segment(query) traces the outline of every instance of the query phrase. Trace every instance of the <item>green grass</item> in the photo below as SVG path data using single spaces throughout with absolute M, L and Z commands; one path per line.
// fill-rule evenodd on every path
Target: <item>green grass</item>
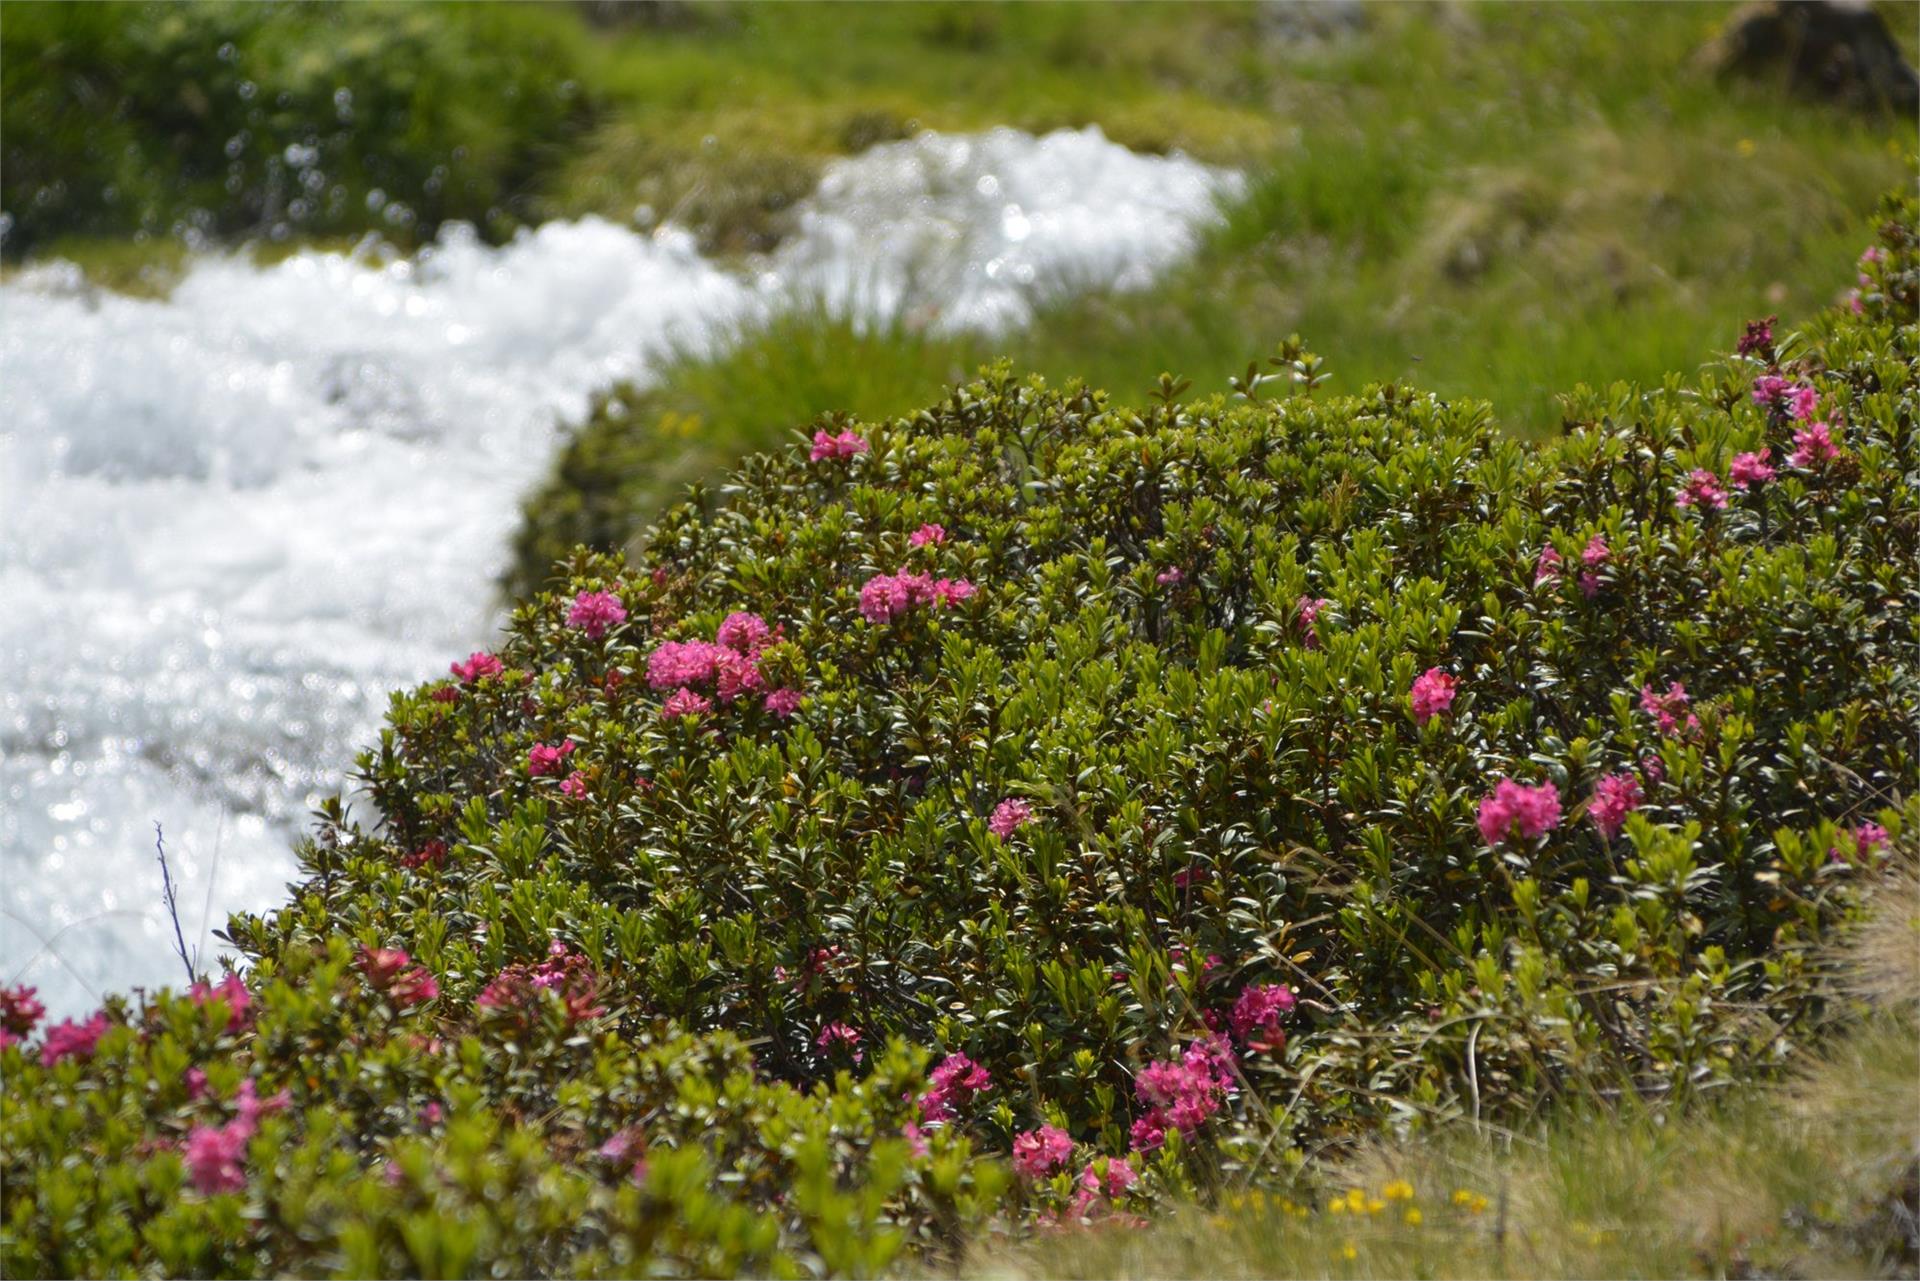
M 1910 874 L 1890 879 L 1858 944 L 1839 959 L 1843 1031 L 1781 1084 L 1742 1087 L 1736 1095 L 1676 1116 L 1632 1100 L 1573 1102 L 1537 1128 L 1512 1134 L 1461 1127 L 1381 1145 L 1287 1193 L 1229 1193 L 1219 1213 L 1193 1212 L 1140 1229 L 1117 1227 L 1043 1236 L 1015 1250 L 982 1251 L 968 1272 L 979 1277 L 1133 1278 L 1138 1277 L 1911 1276 L 1920 1264 L 1899 1214 L 1920 1210 L 1920 898 Z
M 1445 395 L 1486 397 L 1515 434 L 1540 437 L 1560 428 L 1559 396 L 1579 383 L 1651 382 L 1727 348 L 1743 316 L 1806 317 L 1852 284 L 1837 268 L 1865 243 L 1879 191 L 1910 179 L 1915 127 L 1784 97 L 1778 86 L 1712 82 L 1689 65 L 1729 5 L 1378 7 L 1360 36 L 1297 48 L 1268 42 L 1203 74 L 1205 48 L 1244 48 L 1253 20 L 1241 9 L 1194 9 L 1193 31 L 1157 37 L 1158 11 L 1090 5 L 1083 20 L 1126 27 L 1099 35 L 1108 64 L 1098 78 L 1039 76 L 983 118 L 946 77 L 970 57 L 991 65 L 985 84 L 1037 50 L 1077 48 L 1057 9 L 985 10 L 997 32 L 975 51 L 919 7 L 851 11 L 845 49 L 824 47 L 803 9 L 754 10 L 742 32 L 648 58 L 633 49 L 610 55 L 657 100 L 673 85 L 734 123 L 735 107 L 691 70 L 740 57 L 747 130 L 811 130 L 808 145 L 823 145 L 831 113 L 882 87 L 904 40 L 943 46 L 916 85 L 918 123 L 960 128 L 993 118 L 1034 127 L 1078 122 L 1075 94 L 1120 91 L 1103 120 L 1110 131 L 1161 82 L 1179 103 L 1206 94 L 1235 121 L 1264 117 L 1273 141 L 1262 150 L 1259 130 L 1205 129 L 1188 116 L 1182 145 L 1247 164 L 1251 186 L 1192 262 L 1146 293 L 1090 296 L 1044 308 L 1029 330 L 997 342 L 895 331 L 863 336 L 828 318 L 783 319 L 716 358 L 673 362 L 652 391 L 622 396 L 632 413 L 589 423 L 558 484 L 536 494 L 514 582 L 524 588 L 573 537 L 610 547 L 631 540 L 684 480 L 784 438 L 829 408 L 886 417 L 933 399 L 958 371 L 1000 355 L 1058 382 L 1078 378 L 1141 402 L 1164 369 L 1212 390 L 1295 331 L 1328 360 L 1335 391 L 1406 379 Z M 701 425 L 694 437 L 653 429 L 656 414 Z M 772 110 L 775 101 L 818 91 L 821 104 Z M 761 42 L 777 36 L 803 52 L 772 57 Z M 1889 10 L 1895 30 L 1912 46 L 1912 17 Z

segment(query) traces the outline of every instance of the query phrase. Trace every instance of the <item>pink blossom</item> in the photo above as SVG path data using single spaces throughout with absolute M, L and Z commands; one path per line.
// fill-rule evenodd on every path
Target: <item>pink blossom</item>
M 1044 1125 L 1016 1136 L 1013 1142 L 1012 1164 L 1017 1174 L 1028 1179 L 1038 1179 L 1044 1177 L 1065 1164 L 1071 1156 L 1073 1146 L 1071 1138 L 1065 1131 L 1054 1126 Z
M 1142 1152 L 1155 1150 L 1164 1145 L 1167 1122 L 1165 1113 L 1158 1109 L 1150 1110 L 1135 1120 L 1130 1128 L 1130 1140 L 1133 1150 Z
M 1508 778 L 1501 778 L 1491 794 L 1482 800 L 1476 820 L 1483 837 L 1490 846 L 1496 846 L 1515 836 L 1531 842 L 1559 825 L 1561 814 L 1561 801 L 1556 788 L 1550 783 L 1525 785 Z
M 1270 1048 L 1273 1040 L 1282 1036 L 1278 1021 L 1295 1007 L 1295 996 L 1288 987 L 1278 984 L 1250 985 L 1242 991 L 1228 1018 L 1234 1036 L 1244 1044 L 1264 1043 Z
M 245 1024 L 251 1002 L 249 992 L 244 982 L 238 975 L 229 973 L 216 987 L 204 980 L 194 983 L 189 990 L 189 997 L 197 1005 L 203 1006 L 216 1001 L 223 1002 L 228 1013 L 227 1026 L 228 1031 L 239 1031 Z
M 430 693 L 429 697 L 434 701 L 440 703 L 450 703 L 457 702 L 461 696 L 458 686 L 443 684 L 434 688 Z
M 901 1135 L 906 1141 L 913 1156 L 917 1158 L 924 1158 L 930 1154 L 930 1144 L 919 1125 L 910 1121 L 902 1126 Z
M 67 1020 L 47 1028 L 41 1051 L 41 1060 L 44 1067 L 50 1067 L 69 1058 L 90 1058 L 110 1025 L 104 1012 L 97 1012 L 83 1021 Z
M 30 986 L 0 987 L 0 1030 L 8 1039 L 0 1042 L 0 1046 L 14 1043 L 29 1036 L 46 1013 L 45 1005 L 36 999 L 37 988 Z
M 1106 1158 L 1104 1180 L 1095 1163 L 1091 1163 L 1082 1170 L 1074 1203 L 1074 1212 L 1084 1218 L 1103 1197 L 1116 1200 L 1125 1195 L 1137 1182 L 1138 1174 L 1128 1162 L 1113 1158 Z
M 1671 681 L 1665 694 L 1657 694 L 1650 684 L 1643 684 L 1640 694 L 1639 705 L 1642 710 L 1653 716 L 1661 734 L 1674 735 L 1684 729 L 1689 735 L 1700 729 L 1699 717 L 1690 711 L 1690 698 L 1683 684 Z
M 494 1012 L 523 1017 L 533 1008 L 540 992 L 550 992 L 559 998 L 570 1023 L 605 1013 L 598 1003 L 598 978 L 586 956 L 570 951 L 564 943 L 556 940 L 549 945 L 547 960 L 536 966 L 522 963 L 506 966 L 476 998 L 476 1008 L 484 1013 Z
M 206 1097 L 210 1091 L 208 1076 L 204 1069 L 198 1067 L 188 1068 L 184 1078 L 189 1100 L 196 1101 Z
M 863 1054 L 858 1048 L 862 1039 L 861 1035 L 856 1029 L 842 1021 L 833 1021 L 824 1025 L 816 1038 L 816 1047 L 825 1054 L 841 1046 L 852 1052 L 853 1060 L 857 1063 L 862 1060 Z
M 989 832 L 1002 840 L 1008 840 L 1015 830 L 1033 820 L 1033 810 L 1027 801 L 1009 797 L 1001 801 L 992 812 L 988 824 Z
M 930 1123 L 951 1120 L 956 1108 L 968 1106 L 976 1094 L 991 1088 L 991 1078 L 986 1069 L 963 1054 L 953 1054 L 944 1059 L 929 1075 L 929 1089 L 921 1095 L 918 1101 L 923 1120 Z
M 1737 354 L 1743 356 L 1758 353 L 1764 354 L 1772 349 L 1773 339 L 1771 326 L 1776 317 L 1769 317 L 1763 321 L 1752 321 L 1746 322 L 1744 333 L 1738 341 L 1736 349 Z
M 568 626 L 584 630 L 589 638 L 599 640 L 610 627 L 625 621 L 628 614 L 619 599 L 611 593 L 603 591 L 591 592 L 583 591 L 578 593 L 567 615 L 566 621 Z
M 1787 405 L 1790 416 L 1797 421 L 1811 421 L 1817 411 L 1818 397 L 1814 388 L 1807 385 L 1797 385 L 1787 393 Z
M 783 719 L 789 718 L 798 711 L 805 698 L 800 690 L 789 688 L 780 688 L 769 692 L 766 696 L 764 706 L 768 712 Z
M 1839 457 L 1840 450 L 1829 425 L 1824 422 L 1816 422 L 1795 432 L 1793 438 L 1795 449 L 1789 458 L 1790 465 L 1798 468 L 1810 469 Z
M 766 622 L 757 615 L 745 612 L 733 612 L 721 623 L 716 633 L 716 644 L 742 655 L 753 655 L 763 648 L 771 635 L 771 630 Z
M 1682 508 L 1698 506 L 1705 510 L 1718 510 L 1726 507 L 1727 501 L 1725 493 L 1716 474 L 1704 469 L 1694 469 L 1689 474 L 1688 480 L 1676 495 L 1675 505 Z
M 1435 716 L 1445 714 L 1450 708 L 1456 696 L 1456 681 L 1445 669 L 1437 666 L 1427 670 L 1414 680 L 1410 692 L 1411 707 L 1417 724 L 1424 725 Z
M 1605 839 L 1611 841 L 1624 825 L 1627 814 L 1639 808 L 1644 798 L 1638 779 L 1632 773 L 1620 772 L 1605 776 L 1596 781 L 1593 797 L 1588 808 L 1588 814 Z
M 1611 558 L 1611 550 L 1601 534 L 1595 534 L 1589 540 L 1582 552 L 1582 562 L 1587 568 L 1596 570 L 1607 563 Z
M 1166 1129 L 1175 1127 L 1190 1138 L 1219 1109 L 1227 1088 L 1234 1081 L 1231 1050 L 1217 1037 L 1196 1043 L 1178 1060 L 1152 1063 L 1141 1069 L 1135 1079 L 1135 1094 L 1149 1109 L 1133 1124 L 1132 1139 L 1135 1150 L 1149 1150 L 1163 1144 Z
M 722 648 L 716 656 L 715 667 L 715 688 L 718 699 L 724 705 L 730 705 L 742 696 L 757 692 L 765 683 L 754 660 L 731 649 Z
M 417 848 L 402 855 L 400 860 L 403 866 L 412 869 L 418 869 L 424 867 L 438 868 L 445 863 L 448 851 L 447 843 L 443 840 L 433 839 L 425 842 Z
M 1590 570 L 1581 572 L 1577 581 L 1580 590 L 1583 596 L 1590 600 L 1597 596 L 1602 589 L 1602 581 L 1597 574 Z
M 576 769 L 560 784 L 560 792 L 569 798 L 576 800 L 584 799 L 588 793 L 588 786 L 586 777 L 582 771 Z
M 823 430 L 817 430 L 813 438 L 810 460 L 817 462 L 822 460 L 848 458 L 868 452 L 870 447 L 867 441 L 849 428 L 834 436 Z
M 924 523 L 908 537 L 910 546 L 916 548 L 929 545 L 939 545 L 947 540 L 947 532 L 943 526 L 937 523 Z
M 1764 374 L 1755 379 L 1752 388 L 1752 397 L 1755 403 L 1770 410 L 1777 411 L 1784 409 L 1793 385 L 1788 379 L 1774 374 Z
M 647 679 L 650 687 L 659 690 L 706 685 L 714 681 L 721 654 L 727 652 L 722 646 L 706 641 L 667 641 L 657 647 L 648 658 Z
M 490 652 L 476 651 L 464 662 L 454 662 L 450 667 L 451 673 L 463 684 L 471 685 L 483 678 L 501 675 L 505 668 L 500 659 Z
M 1770 462 L 1771 449 L 1764 448 L 1758 451 L 1737 454 L 1730 465 L 1729 478 L 1734 488 L 1744 491 L 1751 487 L 1772 480 L 1776 473 Z
M 975 594 L 976 589 L 972 583 L 965 579 L 949 579 L 943 578 L 935 581 L 933 588 L 934 595 L 942 606 L 956 606 Z
M 1559 552 L 1550 544 L 1543 547 L 1536 561 L 1534 577 L 1534 584 L 1538 586 L 1546 582 L 1559 579 L 1562 573 L 1562 558 Z
M 1185 577 L 1183 570 L 1178 567 L 1170 567 L 1156 575 L 1155 581 L 1162 586 L 1176 586 L 1183 582 Z
M 670 720 L 704 714 L 711 710 L 712 704 L 710 700 L 686 687 L 682 687 L 665 701 L 661 714 L 663 718 Z
M 1302 636 L 1303 645 L 1309 649 L 1317 649 L 1320 645 L 1320 639 L 1317 632 L 1317 619 L 1320 614 L 1331 602 L 1325 598 L 1312 598 L 1302 595 L 1296 603 L 1296 623 Z
M 207 1196 L 245 1190 L 246 1176 L 243 1166 L 247 1145 L 252 1138 L 254 1126 L 243 1119 L 236 1119 L 223 1126 L 196 1125 L 190 1131 L 185 1144 L 184 1157 L 190 1179 L 198 1192 Z
M 564 761 L 575 750 L 576 744 L 570 740 L 565 740 L 557 745 L 536 744 L 529 750 L 528 767 L 531 776 L 538 777 L 559 773 Z
M 403 949 L 374 949 L 362 948 L 357 962 L 373 988 L 389 996 L 395 1004 L 403 1008 L 433 999 L 438 996 L 437 981 L 430 971 L 413 963 L 409 954 Z

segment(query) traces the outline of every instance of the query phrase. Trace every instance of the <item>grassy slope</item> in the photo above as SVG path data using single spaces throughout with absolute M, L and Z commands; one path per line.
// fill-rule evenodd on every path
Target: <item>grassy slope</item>
M 1410 1277 L 1782 1275 L 1841 1276 L 1915 1275 L 1912 1214 L 1920 1205 L 1920 897 L 1911 873 L 1890 880 L 1862 937 L 1839 967 L 1850 1000 L 1848 1028 L 1786 1085 L 1750 1087 L 1718 1106 L 1675 1118 L 1627 1104 L 1574 1105 L 1544 1129 L 1511 1135 L 1447 1132 L 1368 1152 L 1314 1198 L 1230 1198 L 1227 1212 L 1165 1221 L 1143 1231 L 1099 1230 L 1043 1238 L 1018 1253 L 984 1255 L 972 1270 L 979 1275 L 1053 1277 Z
M 1879 191 L 1900 181 L 1917 138 L 1911 124 L 1858 119 L 1756 86 L 1715 84 L 1688 71 L 1689 58 L 1727 11 L 1721 4 L 1376 8 L 1365 33 L 1326 45 L 1257 44 L 1259 69 L 1220 74 L 1235 94 L 1253 94 L 1285 135 L 1249 166 L 1254 188 L 1194 262 L 1146 295 L 1089 297 L 1046 309 L 1031 331 L 1000 342 L 896 332 L 862 336 L 819 316 L 780 321 L 718 359 L 678 361 L 658 387 L 590 426 L 548 490 L 534 496 L 519 572 L 522 586 L 576 538 L 616 546 L 685 484 L 833 409 L 884 417 L 924 403 L 957 376 L 1000 353 L 1057 381 L 1076 377 L 1142 398 L 1163 368 L 1217 387 L 1289 332 L 1302 332 L 1330 362 L 1336 389 L 1410 376 L 1444 394 L 1487 396 L 1512 430 L 1536 436 L 1558 427 L 1556 393 L 1582 381 L 1654 380 L 1728 344 L 1729 317 L 1809 314 L 1852 283 L 1831 268 L 1859 247 Z M 1230 43 L 1232 11 L 1211 38 Z M 1075 119 L 1020 116 L 1034 125 Z M 970 123 L 963 111 L 937 123 Z

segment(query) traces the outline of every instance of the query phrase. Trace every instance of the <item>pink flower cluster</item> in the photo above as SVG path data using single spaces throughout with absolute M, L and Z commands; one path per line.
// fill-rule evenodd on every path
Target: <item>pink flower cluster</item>
M 1778 318 L 1770 315 L 1766 320 L 1746 322 L 1743 333 L 1737 343 L 1736 354 L 1743 356 L 1758 354 L 1765 356 L 1770 352 L 1773 344 L 1772 324 Z
M 413 963 L 409 953 L 400 949 L 374 949 L 362 948 L 357 962 L 373 988 L 391 998 L 396 1005 L 403 1008 L 433 1000 L 439 995 L 437 980 L 425 967 Z
M 1817 413 L 1818 397 L 1816 390 L 1808 385 L 1795 383 L 1778 375 L 1768 374 L 1755 379 L 1752 391 L 1754 401 L 1774 414 L 1798 421 L 1808 421 Z
M 669 719 L 709 712 L 715 704 L 702 691 L 710 690 L 723 706 L 765 690 L 766 679 L 760 665 L 764 651 L 779 640 L 779 634 L 757 615 L 735 611 L 717 627 L 715 641 L 667 641 L 658 646 L 648 658 L 647 681 L 652 689 L 676 691 L 664 703 L 662 714 Z M 798 709 L 803 698 L 798 690 L 776 689 L 765 693 L 764 707 L 785 719 Z
M 1729 479 L 1734 488 L 1744 491 L 1774 479 L 1776 472 L 1770 462 L 1772 449 L 1764 448 L 1758 451 L 1737 454 L 1732 460 L 1729 471 Z
M 1803 469 L 1812 469 L 1840 457 L 1840 449 L 1828 424 L 1824 422 L 1814 422 L 1795 432 L 1793 439 L 1795 448 L 1789 459 L 1790 465 Z
M 1690 711 L 1690 698 L 1683 684 L 1671 681 L 1665 694 L 1656 693 L 1650 684 L 1643 684 L 1640 692 L 1639 705 L 1642 710 L 1655 718 L 1656 725 L 1662 734 L 1673 735 L 1683 730 L 1690 736 L 1702 728 L 1698 716 Z
M 1116 1158 L 1104 1158 L 1105 1164 L 1104 1179 L 1097 1162 L 1088 1164 L 1081 1172 L 1073 1207 L 1076 1215 L 1085 1217 L 1103 1197 L 1109 1200 L 1117 1200 L 1126 1194 L 1138 1181 L 1138 1173 L 1130 1163 Z
M 645 1154 L 646 1148 L 644 1131 L 638 1126 L 630 1126 L 615 1134 L 599 1147 L 596 1154 L 617 1166 L 627 1166 L 629 1180 L 635 1184 L 644 1184 L 649 1169 Z
M 1012 1164 L 1017 1174 L 1028 1179 L 1041 1179 L 1065 1165 L 1071 1156 L 1073 1147 L 1072 1139 L 1064 1130 L 1044 1123 L 1035 1129 L 1018 1135 L 1013 1139 Z
M 1229 1024 L 1236 1039 L 1249 1048 L 1267 1051 L 1279 1050 L 1285 1043 L 1285 1032 L 1279 1025 L 1281 1018 L 1295 1009 L 1296 999 L 1294 993 L 1283 984 L 1249 985 L 1242 991 L 1229 1015 Z
M 1424 726 L 1433 717 L 1445 714 L 1450 708 L 1456 695 L 1456 680 L 1442 667 L 1432 667 L 1414 680 L 1410 692 L 1411 708 L 1417 724 Z
M 1232 1052 L 1225 1039 L 1217 1034 L 1193 1043 L 1179 1059 L 1149 1064 L 1135 1076 L 1135 1094 L 1148 1109 L 1131 1127 L 1132 1147 L 1143 1152 L 1163 1146 L 1167 1129 L 1174 1128 L 1189 1138 L 1218 1111 L 1235 1082 Z
M 1695 469 L 1690 472 L 1687 481 L 1675 495 L 1675 505 L 1684 508 L 1697 506 L 1703 510 L 1719 510 L 1727 507 L 1727 497 L 1718 477 L 1714 472 L 1704 469 Z
M 914 548 L 930 545 L 939 545 L 945 542 L 948 536 L 946 529 L 939 523 L 924 523 L 909 536 L 909 545 Z
M 536 966 L 516 964 L 504 968 L 477 997 L 476 1005 L 480 1010 L 524 1016 L 532 1010 L 540 992 L 550 992 L 560 999 L 570 1023 L 605 1013 L 598 1003 L 598 978 L 585 955 L 570 952 L 565 943 L 555 940 L 550 945 L 547 960 Z
M 1870 856 L 1886 845 L 1891 838 L 1889 831 L 1879 823 L 1869 822 L 1855 827 L 1850 834 L 1857 857 Z M 1834 862 L 1845 862 L 1845 857 L 1838 847 L 1829 849 L 1829 861 Z
M 236 1032 L 245 1026 L 251 1002 L 250 994 L 243 980 L 236 974 L 229 973 L 217 986 L 202 979 L 191 986 L 188 995 L 195 1005 L 203 1006 L 218 1001 L 224 1004 L 228 1014 L 227 1031 Z
M 567 626 L 584 631 L 589 638 L 598 640 L 612 627 L 624 622 L 628 615 L 624 606 L 617 596 L 605 591 L 582 591 L 576 595 L 566 617 Z
M 450 672 L 464 685 L 471 685 L 486 677 L 499 676 L 505 669 L 500 659 L 490 652 L 478 651 L 473 653 L 463 662 L 456 661 L 450 665 Z
M 815 430 L 809 459 L 815 462 L 826 460 L 849 458 L 869 452 L 870 447 L 867 441 L 849 428 L 835 435 L 822 430 Z
M 444 865 L 448 852 L 447 841 L 436 839 L 431 839 L 401 856 L 400 863 L 409 869 L 438 868 Z
M 971 597 L 977 589 L 966 579 L 934 578 L 924 573 L 909 573 L 903 570 L 893 575 L 876 575 L 864 584 L 860 593 L 860 611 L 869 622 L 878 625 L 887 624 L 919 608 L 936 603 L 942 606 L 953 606 Z
M 1305 648 L 1316 649 L 1321 646 L 1317 630 L 1317 618 L 1331 603 L 1327 598 L 1313 598 L 1303 595 L 1296 601 L 1296 622 Z
M 1559 552 L 1549 543 L 1543 547 L 1535 563 L 1534 580 L 1535 586 L 1561 578 L 1562 573 L 1562 558 Z
M 922 1093 L 917 1101 L 922 1120 L 931 1123 L 949 1121 L 955 1116 L 956 1110 L 968 1106 L 976 1095 L 991 1088 L 991 1078 L 987 1070 L 964 1054 L 954 1054 L 947 1057 L 929 1074 L 929 1090 Z
M 1162 571 L 1155 576 L 1156 583 L 1163 586 L 1177 586 L 1183 582 L 1185 578 L 1184 571 L 1178 567 L 1171 567 Z
M 844 1047 L 852 1053 L 853 1062 L 862 1062 L 863 1052 L 858 1048 L 862 1040 L 861 1034 L 853 1027 L 841 1021 L 833 1021 L 824 1025 L 816 1038 L 816 1048 L 825 1053 L 830 1053 L 837 1047 Z
M 1478 828 L 1489 846 L 1496 846 L 1515 837 L 1531 842 L 1558 826 L 1561 816 L 1561 801 L 1557 789 L 1550 783 L 1527 785 L 1503 777 L 1497 783 L 1493 792 L 1480 802 L 1477 817 Z
M 572 800 L 582 800 L 588 795 L 588 784 L 586 776 L 582 771 L 576 769 L 561 783 L 560 788 L 561 793 Z
M 19 1043 L 29 1036 L 46 1013 L 45 1005 L 36 999 L 37 989 L 31 986 L 0 987 L 0 1050 Z
M 539 777 L 556 774 L 561 771 L 563 764 L 576 748 L 576 744 L 570 740 L 565 740 L 558 745 L 536 744 L 530 749 L 528 757 L 528 768 L 530 776 Z
M 1627 772 L 1619 772 L 1602 777 L 1596 781 L 1593 797 L 1586 812 L 1606 840 L 1611 841 L 1623 827 L 1628 813 L 1638 809 L 1645 799 L 1637 776 Z
M 285 1108 L 290 1098 L 285 1091 L 266 1101 L 258 1100 L 254 1081 L 249 1078 L 242 1082 L 235 1102 L 238 1115 L 223 1126 L 196 1125 L 189 1132 L 183 1154 L 189 1177 L 197 1191 L 206 1195 L 243 1191 L 246 1185 L 244 1162 L 247 1146 L 256 1132 L 261 1114 Z
M 84 1021 L 67 1020 L 47 1028 L 41 1050 L 41 1059 L 43 1067 L 51 1067 L 69 1058 L 90 1058 L 110 1025 L 104 1012 L 97 1012 Z
M 988 831 L 1003 841 L 1009 839 L 1015 830 L 1033 821 L 1032 807 L 1027 801 L 1009 797 L 1001 801 L 994 809 L 988 821 Z
M 1579 579 L 1579 585 L 1583 595 L 1590 599 L 1598 594 L 1603 584 L 1598 572 L 1611 561 L 1612 553 L 1603 536 L 1595 534 L 1589 540 L 1582 552 L 1583 571 Z

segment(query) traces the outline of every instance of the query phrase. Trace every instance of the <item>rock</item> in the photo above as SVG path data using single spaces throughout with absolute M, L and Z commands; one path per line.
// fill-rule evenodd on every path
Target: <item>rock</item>
M 1367 24 L 1367 15 L 1359 0 L 1267 0 L 1259 9 L 1260 26 L 1268 38 L 1291 43 L 1310 43 L 1329 40 L 1361 31 Z
M 1911 114 L 1920 104 L 1920 82 L 1878 12 L 1865 0 L 1758 0 L 1734 11 L 1718 36 L 1699 53 L 1700 64 L 1719 75 L 1783 76 L 1789 89 L 1858 108 L 1890 110 Z

